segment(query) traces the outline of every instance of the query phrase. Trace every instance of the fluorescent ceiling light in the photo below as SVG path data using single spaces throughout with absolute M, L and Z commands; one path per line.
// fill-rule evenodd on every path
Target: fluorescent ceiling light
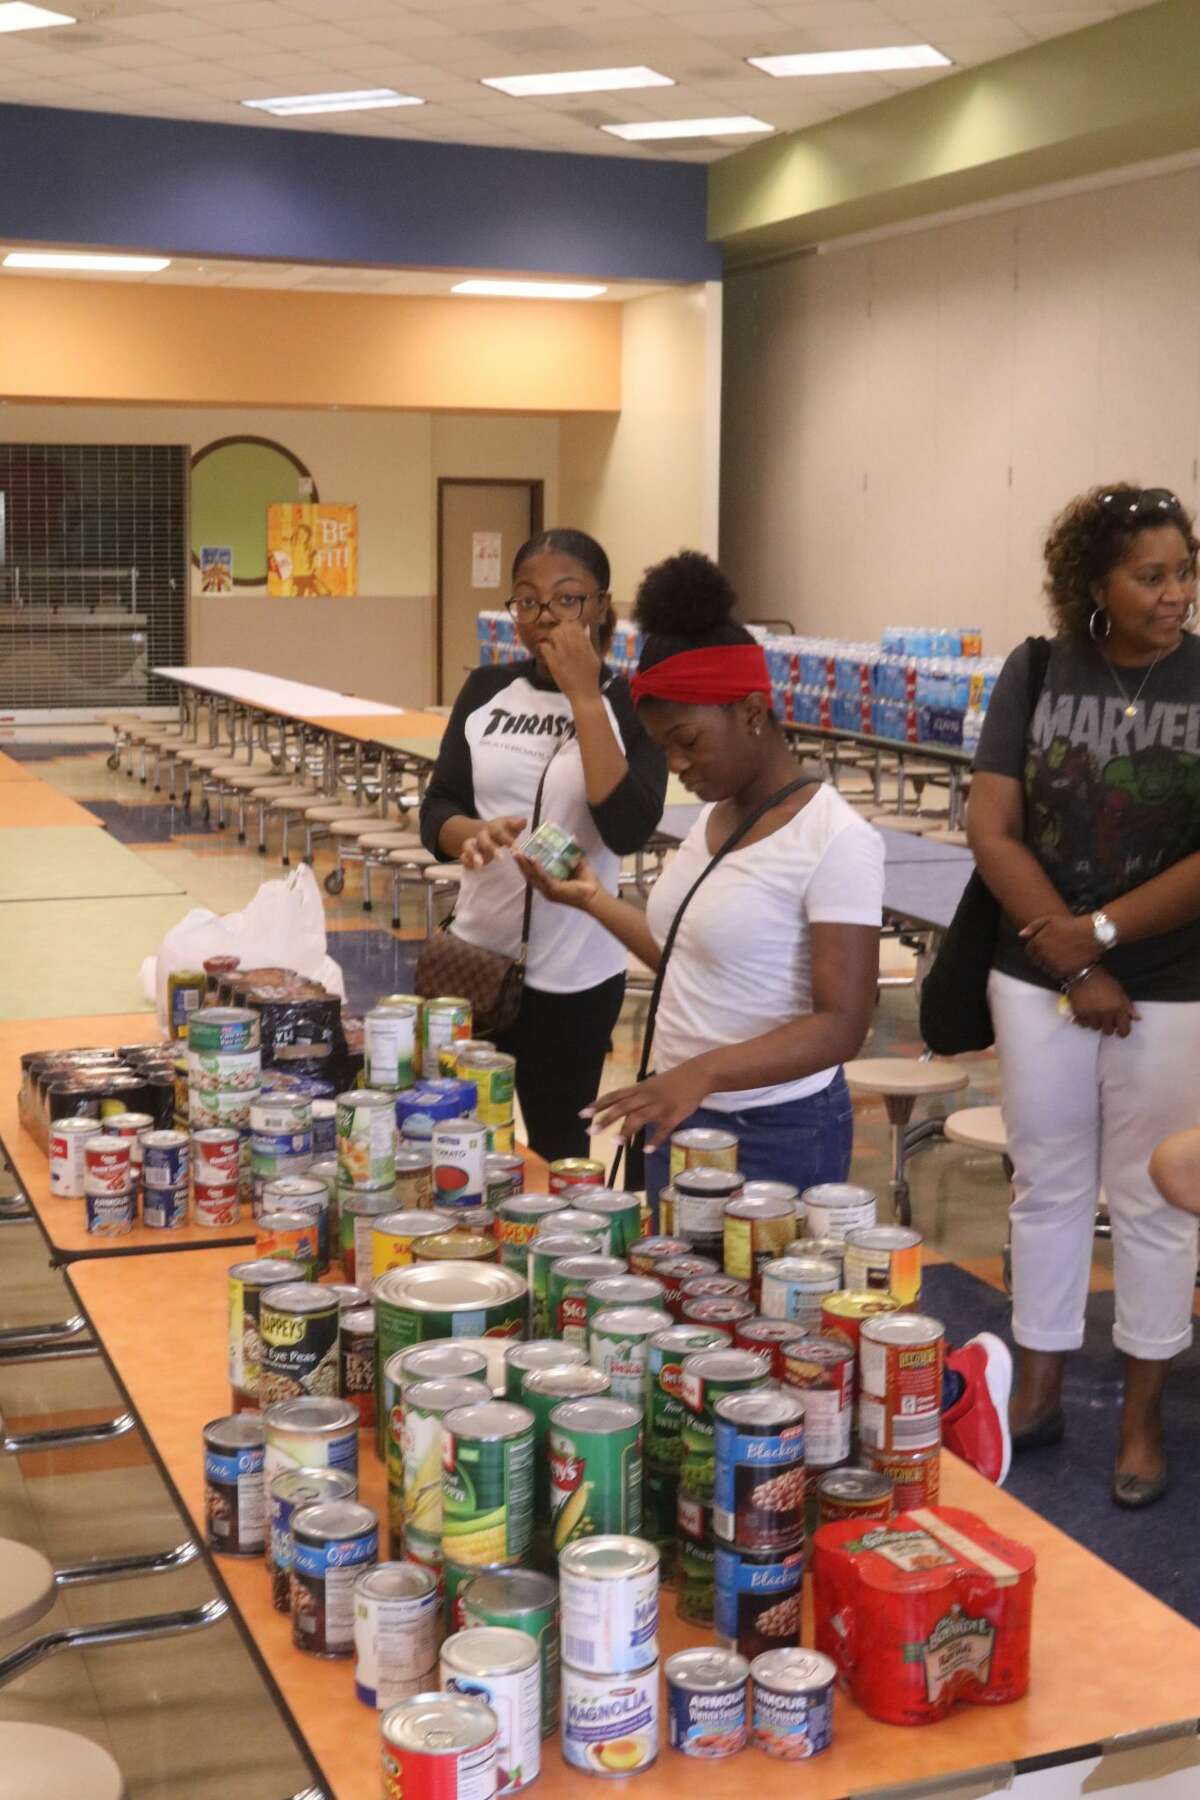
M 673 86 L 675 80 L 644 66 L 544 74 L 517 75 L 495 78 L 483 78 L 482 84 L 515 97 L 530 97 Z
M 605 293 L 606 285 L 505 279 L 478 278 L 461 281 L 451 289 L 451 293 L 478 296 L 573 300 L 582 300 L 594 298 Z
M 734 116 L 705 119 L 655 121 L 603 126 L 602 130 L 626 141 L 633 141 L 771 133 L 775 127 L 751 116 Z
M 158 273 L 170 266 L 170 259 L 163 257 L 74 252 L 12 251 L 3 256 L 4 267 L 23 269 L 94 272 L 137 273 Z
M 240 103 L 247 108 L 264 111 L 276 116 L 298 116 L 314 114 L 348 112 L 421 105 L 425 103 L 423 99 L 386 88 L 382 89 L 321 93 L 256 100 L 245 100 Z
M 0 7 L 0 33 L 73 24 L 77 22 L 74 16 L 52 10 L 38 5 L 25 3 L 25 0 L 6 0 Z
M 929 44 L 746 58 L 749 64 L 769 75 L 779 77 L 818 76 L 947 67 L 952 66 L 950 59 Z

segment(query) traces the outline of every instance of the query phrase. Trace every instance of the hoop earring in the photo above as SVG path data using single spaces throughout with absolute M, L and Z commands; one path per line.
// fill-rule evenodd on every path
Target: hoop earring
M 1106 640 L 1111 635 L 1111 620 L 1106 609 L 1097 605 L 1092 611 L 1089 621 L 1088 630 L 1093 642 L 1098 644 Z M 1097 635 L 1095 628 L 1097 619 L 1103 617 L 1105 624 L 1102 638 Z

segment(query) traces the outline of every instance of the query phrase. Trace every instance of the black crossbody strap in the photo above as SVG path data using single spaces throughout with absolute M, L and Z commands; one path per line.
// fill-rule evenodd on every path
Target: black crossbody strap
M 768 797 L 734 829 L 713 855 L 684 897 L 673 918 L 663 945 L 649 1006 L 644 1034 L 641 1059 L 637 1078 L 639 1082 L 647 1078 L 652 1052 L 656 1017 L 667 967 L 684 915 L 699 888 L 718 865 L 743 839 L 762 817 L 789 796 L 812 783 L 812 777 L 802 776 Z
M 565 731 L 545 764 L 537 787 L 534 806 L 529 829 L 531 833 L 537 830 L 540 820 L 544 788 L 551 764 L 570 734 Z M 521 939 L 516 961 L 522 968 L 526 962 L 532 910 L 533 888 L 526 882 L 523 909 Z

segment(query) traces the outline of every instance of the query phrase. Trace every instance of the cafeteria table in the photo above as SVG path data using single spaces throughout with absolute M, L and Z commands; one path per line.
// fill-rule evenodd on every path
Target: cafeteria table
M 189 1224 L 171 1231 L 137 1226 L 126 1236 L 111 1239 L 87 1233 L 85 1200 L 57 1198 L 50 1193 L 48 1161 L 44 1151 L 21 1123 L 17 1098 L 20 1081 L 20 1056 L 24 1051 L 74 1047 L 89 1048 L 159 1040 L 163 1035 L 152 1012 L 110 1016 L 11 1020 L 0 1022 L 0 1146 L 40 1226 L 53 1264 L 65 1264 L 76 1258 L 125 1258 L 149 1254 L 156 1259 L 163 1253 L 254 1244 L 254 1225 L 247 1215 L 235 1226 L 216 1229 Z
M 143 1006 L 144 998 L 139 971 L 146 954 L 155 952 L 167 932 L 192 910 L 193 902 L 179 890 L 115 898 L 40 900 L 10 900 L 0 910 L 0 1020 L 30 1020 L 133 1013 Z M 0 835 L 0 863 L 4 860 L 4 838 Z
M 884 902 L 885 912 L 900 922 L 940 931 L 948 929 L 974 867 L 974 861 L 968 852 L 960 852 L 958 859 L 890 864 L 886 868 Z
M 664 1746 L 655 1767 L 639 1775 L 630 1792 L 639 1800 L 674 1800 L 684 1784 L 694 1800 L 726 1800 L 747 1781 L 761 1800 L 837 1800 L 883 1788 L 918 1794 L 980 1770 L 1001 1787 L 1023 1766 L 1042 1767 L 1092 1756 L 1118 1735 L 1172 1727 L 1195 1735 L 1200 1631 L 963 1463 L 943 1458 L 943 1503 L 977 1512 L 998 1531 L 1030 1546 L 1038 1557 L 1031 1689 L 1023 1700 L 1004 1707 L 959 1706 L 942 1724 L 908 1729 L 874 1723 L 843 1695 L 835 1703 L 833 1747 L 800 1769 L 748 1750 L 734 1762 L 684 1764 Z M 162 1265 L 145 1257 L 71 1264 L 65 1277 L 194 1531 L 203 1539 L 204 1513 L 201 1436 L 205 1422 L 229 1410 L 226 1364 L 227 1271 L 236 1254 L 216 1249 L 179 1259 L 171 1268 L 168 1312 Z M 288 1620 L 271 1608 L 261 1559 L 212 1558 L 215 1574 L 274 1679 L 335 1800 L 378 1800 L 377 1717 L 354 1697 L 352 1661 L 322 1662 L 292 1648 Z M 535 1790 L 542 1800 L 578 1800 L 585 1780 L 563 1762 L 556 1740 L 543 1741 L 543 1772 Z M 361 1494 L 366 1503 L 385 1513 L 384 1473 L 366 1431 L 360 1437 Z M 662 1653 L 711 1640 L 705 1631 L 680 1623 L 667 1596 L 661 1630 Z

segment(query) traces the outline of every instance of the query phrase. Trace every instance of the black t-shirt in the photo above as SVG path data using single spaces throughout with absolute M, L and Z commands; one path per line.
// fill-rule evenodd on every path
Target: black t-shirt
M 1025 841 L 1068 906 L 1077 914 L 1094 912 L 1200 849 L 1200 640 L 1187 634 L 1179 647 L 1152 669 L 1120 667 L 1116 671 L 1131 701 L 1145 679 L 1135 716 L 1129 717 L 1112 669 L 1095 647 L 1055 641 L 1041 695 L 1027 723 L 1029 651 L 1024 643 L 1007 658 L 987 711 L 974 768 L 1021 780 L 1025 795 Z M 1103 962 L 1135 1001 L 1191 1001 L 1200 999 L 1200 919 L 1177 930 L 1115 948 Z M 1049 988 L 1057 984 L 1033 966 L 1006 916 L 1002 924 L 995 966 L 1006 974 Z

